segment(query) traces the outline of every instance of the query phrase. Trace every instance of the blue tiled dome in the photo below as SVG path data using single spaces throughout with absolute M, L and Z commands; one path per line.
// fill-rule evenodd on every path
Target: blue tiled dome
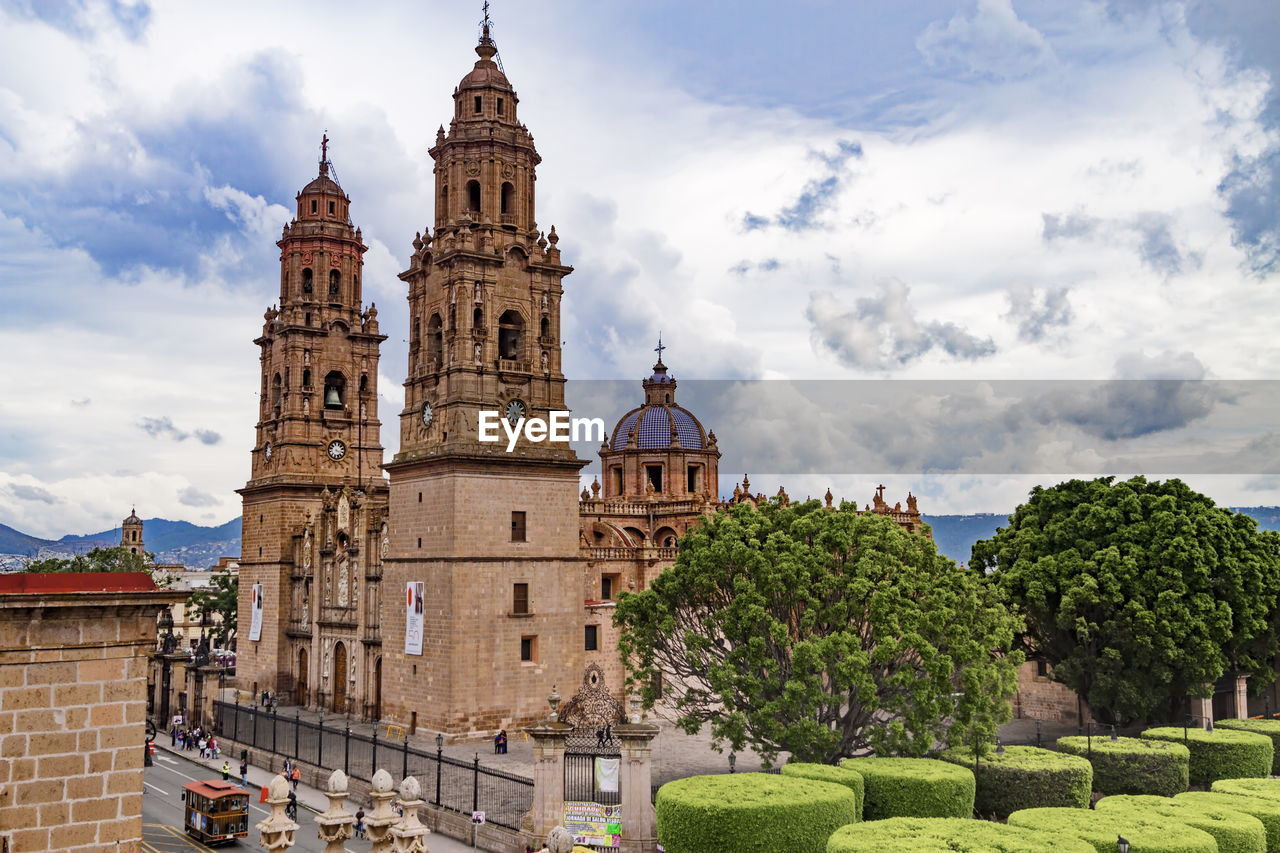
M 665 449 L 671 445 L 671 424 L 673 419 L 681 447 L 687 449 L 704 449 L 703 431 L 696 418 L 686 410 L 676 405 L 652 405 L 633 410 L 623 417 L 615 427 L 610 444 L 612 449 L 619 450 L 626 448 L 629 434 L 634 426 L 637 433 L 637 447 L 641 449 Z

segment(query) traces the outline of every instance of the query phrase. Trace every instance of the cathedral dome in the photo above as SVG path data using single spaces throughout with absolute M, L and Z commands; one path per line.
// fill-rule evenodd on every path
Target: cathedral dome
M 493 58 L 497 52 L 486 27 L 485 32 L 475 50 L 480 57 L 471 71 L 459 83 L 459 90 L 483 88 L 490 88 L 512 90 L 510 82 Z
M 328 175 L 328 165 L 326 162 L 323 166 L 323 172 L 304 187 L 301 192 L 304 193 L 323 193 L 336 195 L 346 198 L 345 194 L 339 184 Z
M 626 450 L 632 430 L 636 433 L 636 447 L 644 450 L 665 449 L 673 445 L 672 423 L 681 448 L 699 450 L 706 446 L 705 432 L 696 417 L 687 410 L 677 405 L 659 404 L 647 404 L 626 414 L 618 423 L 612 435 L 610 445 L 613 450 Z

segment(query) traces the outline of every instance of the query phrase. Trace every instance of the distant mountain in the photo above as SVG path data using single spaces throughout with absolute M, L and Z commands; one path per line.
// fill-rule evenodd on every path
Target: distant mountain
M 241 519 L 237 517 L 217 527 L 204 527 L 187 522 L 153 519 L 144 520 L 144 535 L 146 548 L 156 554 L 157 562 L 178 563 L 194 568 L 204 568 L 216 564 L 222 556 L 238 557 L 240 553 Z M 959 562 L 970 563 L 972 545 L 978 540 L 988 538 L 1008 522 L 1007 514 L 982 513 L 967 515 L 924 515 L 924 520 L 930 524 L 938 551 Z M 0 523 L 0 555 L 35 556 L 39 554 L 84 553 L 96 547 L 118 545 L 121 537 L 120 528 L 82 535 L 66 535 L 57 540 L 39 539 Z M 1230 507 L 1256 519 L 1261 529 L 1280 530 L 1280 506 Z

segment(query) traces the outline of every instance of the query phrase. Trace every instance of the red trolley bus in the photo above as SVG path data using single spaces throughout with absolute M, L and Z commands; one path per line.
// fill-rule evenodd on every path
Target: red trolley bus
M 184 825 L 186 833 L 206 844 L 231 843 L 248 836 L 248 815 L 249 793 L 229 781 L 209 780 L 188 783 L 183 786 L 184 813 Z

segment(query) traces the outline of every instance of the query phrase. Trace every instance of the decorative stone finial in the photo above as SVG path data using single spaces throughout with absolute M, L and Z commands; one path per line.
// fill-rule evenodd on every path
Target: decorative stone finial
M 282 851 L 294 847 L 295 835 L 299 825 L 285 814 L 285 810 L 289 803 L 290 785 L 283 775 L 277 775 L 269 782 L 267 803 L 271 810 L 267 818 L 255 825 L 260 833 L 260 846 L 267 851 Z
M 330 793 L 337 794 L 339 793 L 344 794 L 348 791 L 348 779 L 341 769 L 335 769 L 328 779 L 326 790 Z
M 289 783 L 282 774 L 277 774 L 270 782 L 268 788 L 268 797 L 271 799 L 283 799 L 287 800 L 290 791 L 290 787 Z
M 400 799 L 410 801 L 419 799 L 421 792 L 421 785 L 415 777 L 411 776 L 406 776 L 399 787 Z
M 345 853 L 345 841 L 352 838 L 355 820 L 354 815 L 344 809 L 344 801 L 347 794 L 348 780 L 345 774 L 339 769 L 330 774 L 327 784 L 326 796 L 329 800 L 329 808 L 323 813 L 316 816 L 315 821 L 319 838 L 326 842 L 325 853 Z
M 374 775 L 371 781 L 373 791 L 377 793 L 388 793 L 392 791 L 394 786 L 393 779 L 389 773 L 383 769 L 379 769 Z
M 824 496 L 824 500 L 826 508 L 832 508 L 833 504 L 833 495 L 829 487 Z
M 553 683 L 552 691 L 547 700 L 551 710 L 548 719 L 553 722 L 558 721 L 558 708 L 561 698 L 556 689 L 556 685 Z
M 552 246 L 554 246 L 558 243 L 559 239 L 554 225 L 552 225 L 547 235 L 547 239 Z

